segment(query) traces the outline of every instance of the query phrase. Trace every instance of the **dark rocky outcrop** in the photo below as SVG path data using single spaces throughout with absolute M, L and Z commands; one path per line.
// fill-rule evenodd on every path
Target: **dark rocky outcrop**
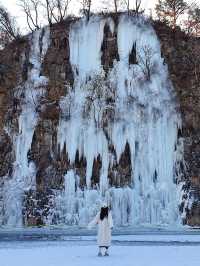
M 200 225 L 200 148 L 200 75 L 200 69 L 199 65 L 200 57 L 200 39 L 187 36 L 185 33 L 177 29 L 175 33 L 163 23 L 155 22 L 154 27 L 161 42 L 161 49 L 166 62 L 168 66 L 171 79 L 176 91 L 180 107 L 183 122 L 182 131 L 179 135 L 184 138 L 184 158 L 186 163 L 185 180 L 187 184 L 185 190 L 188 197 L 194 198 L 195 202 L 191 210 L 188 210 L 188 220 L 184 222 L 193 225 Z M 195 67 L 195 61 L 197 65 Z

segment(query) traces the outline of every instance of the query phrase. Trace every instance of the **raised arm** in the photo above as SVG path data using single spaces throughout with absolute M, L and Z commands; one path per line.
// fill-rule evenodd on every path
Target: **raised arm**
M 95 217 L 88 225 L 88 229 L 90 229 L 99 223 L 100 215 L 100 213 L 98 213 Z

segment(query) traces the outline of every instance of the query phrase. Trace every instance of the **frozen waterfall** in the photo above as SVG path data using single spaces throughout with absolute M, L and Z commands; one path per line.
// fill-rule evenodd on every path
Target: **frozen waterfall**
M 58 139 L 62 151 L 64 147 L 71 163 L 75 161 L 76 151 L 81 156 L 85 157 L 87 162 L 86 173 L 86 187 L 80 191 L 77 183 L 79 178 L 74 170 L 70 170 L 65 177 L 65 193 L 61 197 L 64 202 L 65 208 L 61 210 L 66 224 L 78 224 L 87 223 L 98 209 L 101 200 L 106 199 L 111 207 L 116 225 L 154 225 L 175 224 L 180 222 L 178 207 L 180 197 L 177 187 L 178 177 L 175 170 L 178 165 L 179 156 L 181 147 L 178 143 L 178 130 L 181 126 L 181 120 L 177 110 L 172 84 L 169 79 L 168 70 L 161 55 L 159 41 L 152 27 L 145 21 L 121 15 L 117 29 L 117 38 L 119 61 L 115 60 L 113 67 L 106 76 L 101 63 L 101 45 L 103 41 L 103 31 L 106 24 L 110 26 L 110 32 L 114 32 L 114 23 L 111 19 L 96 17 L 87 22 L 83 20 L 79 21 L 72 25 L 69 38 L 70 44 L 70 60 L 75 77 L 74 88 L 69 88 L 69 94 L 61 100 L 62 116 L 59 123 L 58 132 Z M 119 161 L 127 143 L 129 144 L 131 156 L 132 181 L 130 185 L 119 188 L 110 186 L 108 178 L 108 170 L 112 167 L 113 156 L 108 147 L 113 146 Z M 91 186 L 93 163 L 99 155 L 102 162 L 99 185 L 97 189 Z M 129 64 L 129 58 L 134 46 L 135 48 L 136 60 L 135 64 Z M 106 112 L 112 114 L 108 119 L 108 125 L 105 132 L 103 125 Z M 56 210 L 60 211 L 60 199 Z
M 3 192 L 4 202 L 4 215 L 2 223 L 8 226 L 22 226 L 23 224 L 22 218 L 23 200 L 24 192 L 29 190 L 35 188 L 35 177 L 36 171 L 34 162 L 28 162 L 28 153 L 31 147 L 34 132 L 37 124 L 38 116 L 36 109 L 37 109 L 41 96 L 45 93 L 44 89 L 48 81 L 46 77 L 40 75 L 41 65 L 49 45 L 49 28 L 44 28 L 46 29 L 36 31 L 30 35 L 29 41 L 30 45 L 29 60 L 30 67 L 28 71 L 28 77 L 26 82 L 19 88 L 24 94 L 24 101 L 22 105 L 22 109 L 18 123 L 19 132 L 13 137 L 13 141 L 15 150 L 15 161 L 12 175 L 9 180 L 6 181 Z
M 181 174 L 180 163 L 183 158 L 183 146 L 177 132 L 181 129 L 181 120 L 174 90 L 168 74 L 168 69 L 161 55 L 160 43 L 152 26 L 143 18 L 120 15 L 117 22 L 108 16 L 101 16 L 95 15 L 88 21 L 81 19 L 71 22 L 69 34 L 70 62 L 73 74 L 74 85 L 66 84 L 67 94 L 59 100 L 60 108 L 60 115 L 57 127 L 57 147 L 61 154 L 65 154 L 69 164 L 64 175 L 64 182 L 59 189 L 52 190 L 53 202 L 50 206 L 51 210 L 43 222 L 48 225 L 53 224 L 77 225 L 84 226 L 93 218 L 99 209 L 101 202 L 106 200 L 112 210 L 115 226 L 134 225 L 144 226 L 171 225 L 181 224 L 181 217 L 179 213 L 179 206 L 181 194 L 179 183 Z M 50 43 L 50 32 L 49 27 L 35 32 L 29 38 L 30 48 L 28 60 L 29 65 L 27 79 L 19 88 L 24 96 L 20 99 L 21 103 L 21 111 L 18 121 L 18 132 L 10 137 L 13 141 L 15 158 L 12 175 L 5 178 L 5 183 L 0 188 L 0 223 L 9 226 L 23 226 L 23 220 L 24 194 L 31 190 L 36 190 L 36 179 L 37 167 L 34 162 L 28 160 L 28 154 L 31 149 L 34 133 L 40 117 L 37 111 L 42 96 L 45 96 L 45 89 L 48 82 L 48 77 L 41 76 L 42 64 Z M 110 29 L 109 33 L 110 39 L 116 39 L 118 54 L 113 61 L 113 66 L 105 70 L 102 64 L 102 45 L 105 39 L 105 26 Z M 126 150 L 128 154 L 125 163 L 130 174 L 128 180 L 116 181 L 120 178 L 118 171 L 121 161 Z M 79 159 L 84 157 L 85 167 L 84 177 L 80 175 L 74 165 L 78 154 Z M 98 177 L 93 178 L 94 164 L 97 160 L 99 162 Z

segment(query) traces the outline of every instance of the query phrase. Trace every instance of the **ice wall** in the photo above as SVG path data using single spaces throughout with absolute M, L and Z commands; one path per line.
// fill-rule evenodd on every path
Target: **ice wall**
M 121 15 L 117 24 L 110 17 L 93 16 L 88 23 L 84 18 L 72 23 L 69 34 L 70 60 L 74 77 L 74 83 L 72 87 L 67 85 L 67 95 L 60 100 L 61 111 L 57 133 L 57 139 L 61 153 L 65 149 L 71 164 L 70 170 L 64 176 L 64 191 L 54 190 L 55 200 L 51 205 L 45 221 L 46 225 L 55 224 L 76 225 L 85 226 L 95 215 L 99 209 L 102 201 L 107 201 L 112 210 L 115 225 L 119 226 L 124 225 L 177 225 L 181 223 L 178 208 L 181 195 L 181 187 L 178 183 L 182 174 L 180 164 L 183 158 L 183 147 L 182 142 L 178 135 L 178 131 L 181 127 L 181 121 L 172 85 L 169 79 L 168 70 L 161 55 L 160 44 L 152 27 L 142 18 L 137 18 Z M 19 132 L 13 136 L 13 140 L 15 151 L 15 160 L 12 176 L 5 178 L 5 183 L 0 186 L 0 225 L 5 224 L 13 227 L 22 225 L 23 198 L 25 192 L 35 188 L 36 165 L 28 159 L 28 153 L 31 148 L 34 132 L 38 122 L 38 109 L 41 97 L 45 95 L 45 88 L 49 80 L 40 74 L 43 60 L 48 48 L 50 40 L 49 28 L 32 33 L 30 40 L 30 49 L 28 61 L 29 65 L 27 81 L 19 89 L 24 97 L 20 98 L 22 110 L 18 120 Z M 111 169 L 119 162 L 127 144 L 130 150 L 131 178 L 130 182 L 120 187 L 111 186 L 108 176 Z M 105 25 L 109 26 L 113 39 L 117 34 L 117 41 L 119 60 L 115 60 L 112 67 L 106 74 L 103 68 L 101 60 Z M 80 182 L 81 177 L 77 174 L 74 164 L 77 152 L 80 156 L 86 159 L 85 187 L 81 187 Z M 93 163 L 98 157 L 101 161 L 99 184 L 92 183 Z
M 147 22 L 140 18 L 127 17 L 122 15 L 117 26 L 117 37 L 119 61 L 115 61 L 112 69 L 105 75 L 101 63 L 101 45 L 103 41 L 103 33 L 105 24 L 109 25 L 112 33 L 114 29 L 114 22 L 109 18 L 94 17 L 88 22 L 81 20 L 72 25 L 69 38 L 70 48 L 70 59 L 75 79 L 73 88 L 69 88 L 69 93 L 60 102 L 62 113 L 59 123 L 57 138 L 62 151 L 66 146 L 66 152 L 72 164 L 75 160 L 75 156 L 77 151 L 86 158 L 87 163 L 86 174 L 86 186 L 84 190 L 80 190 L 76 184 L 79 178 L 73 169 L 65 175 L 65 191 L 57 199 L 56 211 L 62 218 L 64 223 L 71 224 L 86 224 L 98 210 L 100 202 L 106 199 L 112 208 L 115 224 L 120 225 L 162 225 L 176 224 L 180 223 L 178 207 L 180 194 L 176 184 L 180 173 L 179 165 L 182 146 L 178 142 L 177 133 L 182 124 L 176 103 L 172 85 L 169 79 L 168 71 L 161 54 L 159 41 L 153 29 Z M 108 179 L 108 168 L 112 167 L 113 159 L 108 145 L 113 145 L 116 152 L 118 162 L 125 149 L 126 142 L 129 144 L 131 154 L 132 184 L 127 187 L 118 188 L 110 187 Z M 99 154 L 102 161 L 99 186 L 96 190 L 91 185 L 93 162 Z M 136 62 L 130 65 L 129 57 L 135 46 Z M 105 129 L 103 123 L 106 118 L 109 125 Z M 111 114 L 108 118 L 104 117 L 107 112 Z
M 49 45 L 49 28 L 44 28 L 46 29 L 35 31 L 30 37 L 30 50 L 28 62 L 30 66 L 28 72 L 28 76 L 27 81 L 18 89 L 25 95 L 22 104 L 22 110 L 18 120 L 19 132 L 13 137 L 13 141 L 15 150 L 15 162 L 13 166 L 13 172 L 11 177 L 6 182 L 4 186 L 3 197 L 4 207 L 3 205 L 4 213 L 2 223 L 8 226 L 22 226 L 23 222 L 22 221 L 23 200 L 24 192 L 35 188 L 35 177 L 36 171 L 34 163 L 28 161 L 28 153 L 31 147 L 34 131 L 37 124 L 38 118 L 37 110 L 41 96 L 45 94 L 45 86 L 47 85 L 48 79 L 40 74 L 41 70 L 41 65 Z

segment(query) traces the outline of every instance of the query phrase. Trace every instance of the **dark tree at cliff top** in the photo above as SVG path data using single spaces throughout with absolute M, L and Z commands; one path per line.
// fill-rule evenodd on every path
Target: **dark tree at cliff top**
M 86 16 L 88 21 L 89 21 L 91 12 L 92 0 L 82 0 L 80 1 L 81 5 L 82 9 L 81 7 L 81 12 Z
M 18 0 L 18 4 L 22 9 L 26 17 L 27 24 L 30 30 L 33 31 L 39 29 L 41 26 L 40 16 L 40 12 L 39 7 L 40 9 L 41 1 L 39 0 Z
M 134 10 L 135 14 L 138 15 L 141 13 L 143 13 L 143 10 L 141 8 L 142 0 L 122 0 L 122 4 L 124 4 L 129 14 L 130 12 L 130 10 Z
M 135 2 L 134 6 L 135 4 L 134 8 L 135 12 L 137 15 L 141 12 L 141 8 L 142 0 L 135 0 Z
M 120 1 L 121 0 L 113 0 L 114 2 L 115 13 L 117 13 L 119 9 Z
M 187 20 L 185 22 L 186 29 L 188 34 L 191 35 L 195 35 L 196 37 L 200 36 L 200 7 L 196 4 L 194 4 L 189 8 L 188 13 Z
M 54 22 L 60 22 L 64 20 L 67 16 L 68 11 L 70 3 L 73 1 L 71 0 L 43 0 L 42 3 L 42 4 L 45 8 L 48 21 L 49 25 L 50 25 Z
M 171 25 L 173 29 L 175 29 L 177 25 L 177 22 L 180 16 L 186 11 L 187 7 L 188 7 L 186 2 L 183 0 L 159 0 L 157 5 L 156 6 L 156 12 L 158 16 L 159 19 L 167 22 Z
M 27 24 L 28 28 L 32 31 L 39 29 L 44 23 L 45 25 L 48 20 L 48 24 L 51 25 L 56 22 L 57 23 L 63 21 L 67 16 L 68 11 L 70 3 L 73 1 L 71 0 L 18 0 L 18 4 L 22 9 L 26 17 Z
M 102 0 L 101 3 L 103 7 L 104 5 L 104 9 L 108 11 L 114 10 L 115 13 L 118 13 L 120 8 L 123 4 L 123 0 Z
M 19 30 L 16 23 L 15 18 L 12 17 L 6 9 L 2 6 L 0 6 L 0 46 L 3 47 L 8 43 L 13 40 L 18 38 L 19 36 Z

